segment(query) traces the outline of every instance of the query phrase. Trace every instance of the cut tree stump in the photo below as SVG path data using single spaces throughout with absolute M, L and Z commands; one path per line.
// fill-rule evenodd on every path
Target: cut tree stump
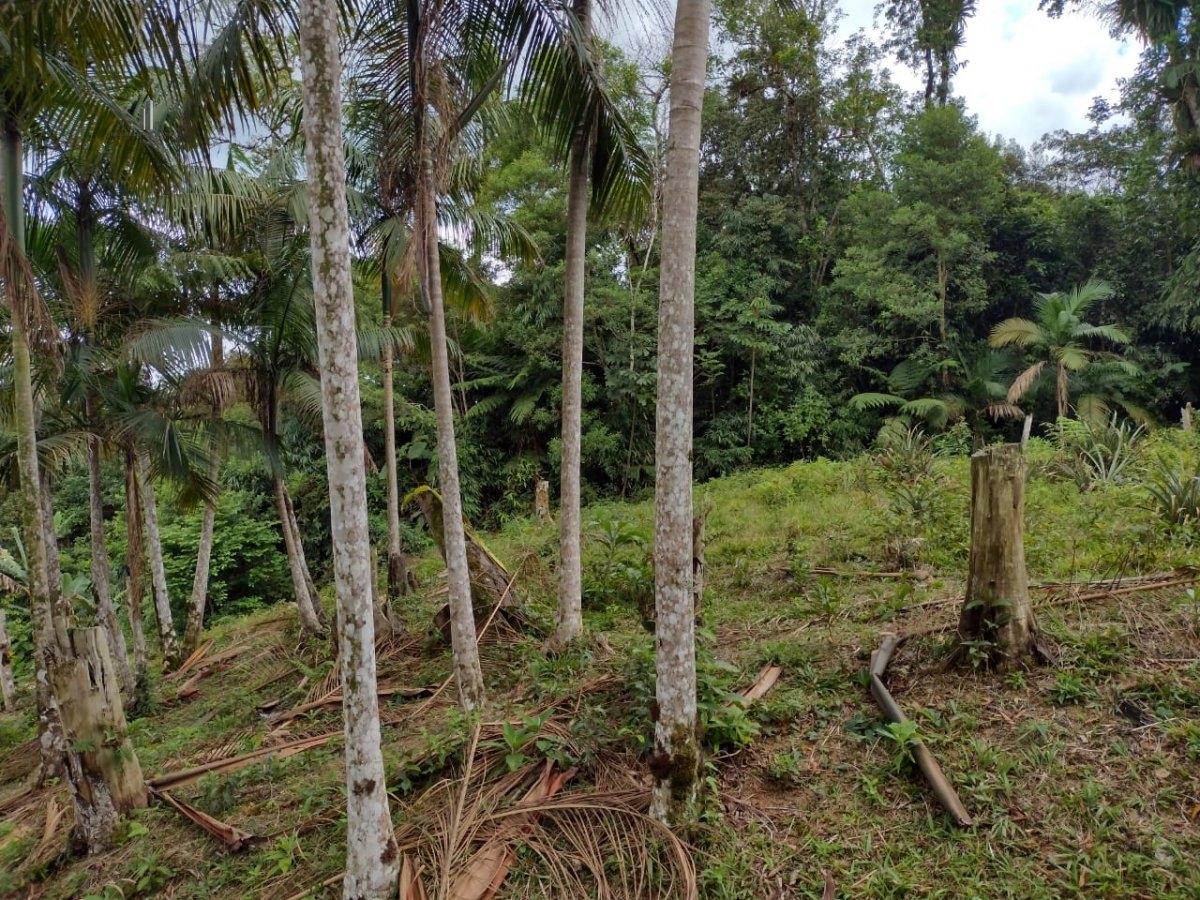
M 550 485 L 548 481 L 539 479 L 535 486 L 535 518 L 539 524 L 548 525 L 553 525 L 554 521 L 550 512 Z
M 1008 668 L 1041 656 L 1028 581 L 1023 543 L 1025 464 L 1020 444 L 990 446 L 971 455 L 971 533 L 967 588 L 958 628 L 959 643 L 951 661 L 983 662 L 995 668 Z
M 147 806 L 147 793 L 140 764 L 129 739 L 116 669 L 109 653 L 106 631 L 101 627 L 71 629 L 67 636 L 68 645 L 50 672 L 54 694 L 59 700 L 64 731 L 70 748 L 66 754 L 66 774 L 72 788 L 76 821 L 76 839 L 91 854 L 110 848 L 120 814 Z

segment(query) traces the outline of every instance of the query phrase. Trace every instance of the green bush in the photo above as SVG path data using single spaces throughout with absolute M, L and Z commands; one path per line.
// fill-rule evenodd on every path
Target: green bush
M 209 582 L 209 607 L 214 615 L 239 615 L 292 597 L 292 587 L 286 555 L 277 521 L 264 506 L 265 498 L 238 491 L 227 491 L 219 498 Z M 172 603 L 178 617 L 185 618 L 191 593 L 199 542 L 203 507 L 198 507 L 163 525 L 161 529 L 164 561 Z

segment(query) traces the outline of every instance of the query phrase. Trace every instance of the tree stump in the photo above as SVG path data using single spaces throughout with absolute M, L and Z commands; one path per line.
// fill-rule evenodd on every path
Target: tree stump
M 1025 465 L 1020 444 L 986 447 L 971 456 L 971 540 L 966 598 L 961 613 L 958 631 L 960 642 L 954 657 L 956 661 L 969 660 L 1000 668 L 1010 667 L 1040 655 L 1028 583 L 1023 542 Z
M 63 726 L 68 745 L 66 756 L 66 775 L 72 789 L 76 821 L 76 840 L 90 855 L 110 847 L 120 814 L 146 805 L 147 797 L 141 767 L 128 735 L 115 666 L 109 653 L 107 635 L 102 627 L 70 629 L 67 646 L 50 671 L 54 692 L 60 703 Z
M 12 674 L 11 655 L 11 641 L 7 630 L 5 610 L 0 609 L 0 708 L 7 712 L 15 710 L 15 685 Z
M 535 517 L 538 523 L 544 525 L 553 525 L 554 521 L 550 513 L 550 502 L 549 497 L 550 485 L 548 481 L 539 479 L 535 485 Z

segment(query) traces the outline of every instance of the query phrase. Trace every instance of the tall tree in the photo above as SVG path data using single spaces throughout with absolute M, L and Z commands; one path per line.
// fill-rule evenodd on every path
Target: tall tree
M 329 483 L 342 676 L 347 778 L 347 856 L 343 895 L 350 900 L 393 897 L 399 872 L 399 854 L 391 824 L 382 755 L 377 689 L 370 544 L 367 514 L 362 422 L 355 334 L 355 312 L 350 261 L 350 235 L 345 180 L 337 3 L 333 0 L 301 0 L 299 16 L 306 149 L 305 156 L 309 185 L 309 223 L 326 457 Z
M 710 4 L 707 0 L 678 0 L 674 29 L 669 124 L 664 191 L 660 288 L 655 498 L 656 696 L 659 711 L 655 725 L 654 780 L 651 814 L 669 824 L 679 824 L 690 816 L 696 795 L 699 760 L 696 709 L 695 612 L 693 602 L 692 442 L 695 261 L 701 120 L 707 60 Z
M 588 211 L 588 182 L 592 137 L 589 123 L 581 123 L 572 137 L 569 158 L 562 349 L 562 441 L 559 534 L 560 546 L 558 600 L 555 631 L 551 640 L 551 647 L 562 649 L 582 633 L 582 594 L 580 485 L 581 453 L 583 344 Z M 591 0 L 573 0 L 573 9 L 586 39 L 591 36 Z

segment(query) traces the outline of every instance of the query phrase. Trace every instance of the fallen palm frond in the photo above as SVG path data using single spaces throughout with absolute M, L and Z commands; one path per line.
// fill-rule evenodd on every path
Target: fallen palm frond
M 40 760 L 40 749 L 38 739 L 33 738 L 25 742 L 9 749 L 0 760 L 0 782 L 10 782 L 15 781 L 32 772 L 38 767 Z
M 751 702 L 764 696 L 774 687 L 782 673 L 782 667 L 768 664 L 762 667 L 754 683 L 748 688 L 740 693 L 738 702 L 747 705 Z
M 198 656 L 199 651 L 174 672 L 167 676 L 166 681 L 174 680 L 194 669 L 190 678 L 176 689 L 176 699 L 182 699 L 192 696 L 199 692 L 198 683 L 213 674 L 231 667 L 247 646 L 245 642 L 240 642 L 211 657 Z M 271 647 L 261 651 L 249 661 L 249 665 L 275 652 Z
M 341 730 L 302 739 L 290 743 L 272 747 L 263 748 L 240 755 L 212 761 L 183 771 L 161 775 L 156 778 L 147 780 L 147 786 L 160 792 L 193 784 L 209 774 L 232 772 L 260 762 L 271 756 L 281 759 L 330 743 L 343 737 Z
M 958 826 L 969 827 L 973 822 L 952 786 L 946 778 L 938 763 L 919 736 L 913 736 L 909 744 L 913 758 L 939 802 L 950 814 Z M 870 667 L 870 692 L 890 722 L 899 724 L 907 720 L 881 679 L 899 642 L 895 634 L 886 634 L 883 638 L 880 647 L 872 653 Z
M 179 799 L 166 790 L 150 789 L 152 794 L 168 803 L 203 830 L 218 840 L 230 851 L 239 851 L 258 839 L 254 835 L 241 830 L 230 824 L 217 819 Z
M 310 702 L 305 703 L 271 717 L 272 724 L 279 725 L 289 722 L 308 712 L 324 707 L 342 703 L 343 697 L 343 692 L 340 684 L 324 695 Z M 377 691 L 378 697 L 383 698 L 398 696 L 412 699 L 430 696 L 434 693 L 434 688 L 422 687 L 417 688 L 388 685 L 381 685 Z
M 1200 582 L 1200 568 L 1182 567 L 1171 571 L 1139 576 L 1120 577 L 1108 580 L 1097 580 L 1062 582 L 1045 582 L 1028 585 L 1030 590 L 1051 594 L 1062 593 L 1065 595 L 1044 605 L 1050 606 L 1075 601 L 1085 601 L 1132 593 L 1153 591 L 1180 586 L 1186 586 Z M 898 613 L 959 603 L 965 600 L 963 594 L 924 601 L 899 609 Z
M 171 681 L 179 679 L 197 665 L 214 645 L 211 639 L 201 644 L 177 669 L 166 675 L 164 680 Z
M 1160 575 L 1143 577 L 1135 579 L 1121 579 L 1106 583 L 1111 586 L 1087 592 L 1070 592 L 1062 596 L 1053 597 L 1034 604 L 1034 610 L 1103 600 L 1135 594 L 1147 594 L 1175 588 L 1186 587 L 1200 583 L 1200 573 L 1187 569 L 1179 570 L 1193 573 L 1176 577 L 1176 573 L 1168 573 L 1171 577 Z M 953 630 L 958 627 L 958 620 L 906 631 L 897 641 L 902 643 L 913 638 L 931 636 Z M 1107 582 L 1082 582 L 1049 585 L 1030 586 L 1045 591 L 1060 591 L 1065 584 L 1073 585 L 1077 590 L 1086 587 L 1094 587 Z M 964 601 L 963 596 L 928 602 L 907 609 L 914 609 L 920 606 L 931 606 Z
M 477 758 L 482 728 L 476 725 L 469 743 L 461 777 L 432 786 L 407 811 L 396 838 L 407 862 L 401 884 L 401 900 L 491 900 L 508 880 L 510 896 L 555 898 L 596 896 L 621 900 L 698 897 L 695 869 L 688 849 L 671 831 L 647 816 L 648 795 L 642 790 L 569 795 L 559 792 L 571 772 L 557 772 L 549 762 L 489 780 L 489 766 Z

